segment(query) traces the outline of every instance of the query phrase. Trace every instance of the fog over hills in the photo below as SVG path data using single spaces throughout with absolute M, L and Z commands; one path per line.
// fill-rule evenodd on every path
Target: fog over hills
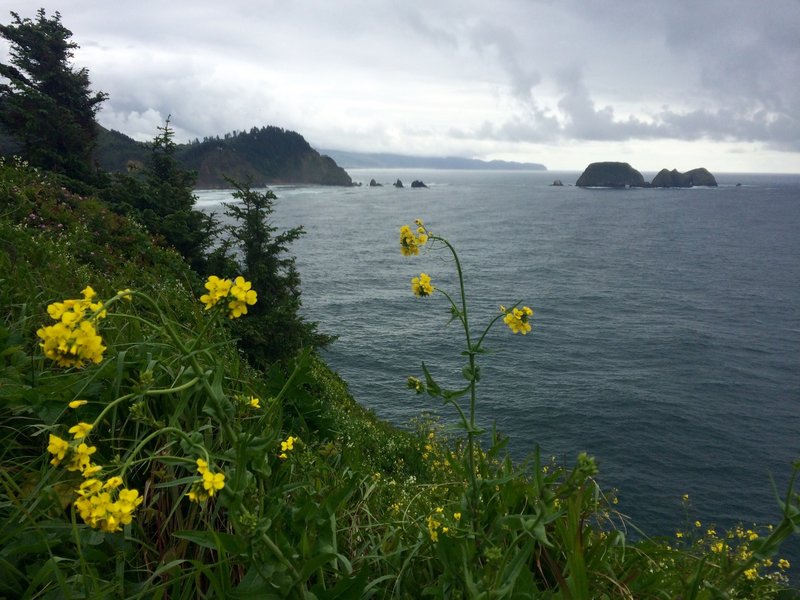
M 541 163 L 515 162 L 497 160 L 487 161 L 475 159 L 456 157 L 443 157 L 415 156 L 387 153 L 365 153 L 326 149 L 318 149 L 321 154 L 329 156 L 340 166 L 344 168 L 407 168 L 501 170 L 531 170 L 544 171 L 548 169 Z

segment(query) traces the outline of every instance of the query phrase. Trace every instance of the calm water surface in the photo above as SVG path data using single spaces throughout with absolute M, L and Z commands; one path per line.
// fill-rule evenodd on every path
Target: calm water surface
M 446 253 L 434 250 L 413 258 L 400 256 L 398 227 L 419 217 L 454 244 L 464 266 L 473 327 L 477 330 L 496 314 L 498 305 L 522 300 L 535 310 L 532 335 L 514 337 L 500 322 L 484 343 L 493 353 L 481 357 L 480 417 L 510 436 L 513 454 L 521 458 L 539 445 L 544 453 L 572 462 L 580 450 L 596 456 L 604 485 L 620 489 L 620 508 L 648 533 L 670 534 L 685 521 L 680 496 L 690 494 L 695 518 L 724 525 L 775 521 L 779 515 L 769 477 L 781 491 L 800 452 L 800 176 L 719 175 L 720 187 L 673 190 L 589 190 L 572 187 L 578 173 L 352 170 L 353 180 L 386 182 L 385 188 L 277 187 L 276 220 L 282 229 L 302 224 L 308 233 L 292 246 L 302 278 L 305 315 L 339 338 L 325 356 L 348 382 L 357 400 L 400 426 L 435 404 L 404 389 L 407 375 L 420 375 L 423 360 L 440 380 L 458 385 L 463 360 L 458 327 L 447 324 L 449 313 L 443 296 L 417 300 L 410 292 L 410 278 L 423 271 L 431 275 L 435 285 L 456 293 L 455 270 Z M 200 191 L 199 206 L 212 210 L 229 197 L 225 191 Z M 429 189 L 395 189 L 390 182 L 424 179 Z M 565 187 L 548 186 L 558 177 Z

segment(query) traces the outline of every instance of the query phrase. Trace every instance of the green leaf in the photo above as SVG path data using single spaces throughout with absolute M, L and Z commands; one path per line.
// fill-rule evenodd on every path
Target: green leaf
M 426 385 L 428 394 L 434 397 L 442 396 L 442 391 L 440 387 L 434 380 L 432 376 L 426 366 L 424 362 L 422 362 L 422 369 L 424 373 L 426 381 Z

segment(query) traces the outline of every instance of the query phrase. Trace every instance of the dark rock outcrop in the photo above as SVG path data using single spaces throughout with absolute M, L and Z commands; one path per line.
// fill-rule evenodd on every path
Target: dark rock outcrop
M 558 187 L 562 186 L 564 185 L 562 181 L 559 179 L 555 179 L 551 185 L 551 186 Z
M 403 188 L 404 186 L 401 180 L 398 178 L 394 184 L 393 183 L 394 187 L 399 188 Z
M 370 180 L 369 185 L 371 187 L 382 187 L 382 184 L 378 183 L 374 178 Z
M 620 162 L 598 162 L 589 164 L 577 181 L 575 186 L 584 187 L 608 187 L 613 188 L 636 187 L 646 187 L 647 185 L 641 173 L 629 165 L 631 164 Z
M 651 183 L 651 187 L 684 187 L 703 186 L 716 187 L 717 183 L 713 175 L 707 169 L 703 168 L 693 169 L 683 174 L 675 169 L 670 171 L 665 168 L 660 171 L 654 178 Z
M 420 180 L 416 180 L 412 181 L 411 186 L 413 188 L 427 188 L 427 185 L 425 184 Z

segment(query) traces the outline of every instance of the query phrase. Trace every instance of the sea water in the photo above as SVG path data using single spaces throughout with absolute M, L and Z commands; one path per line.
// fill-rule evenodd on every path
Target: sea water
M 800 175 L 718 175 L 718 188 L 604 190 L 573 187 L 579 173 L 392 170 L 352 170 L 350 176 L 366 185 L 354 188 L 277 186 L 275 221 L 281 229 L 302 225 L 307 233 L 291 245 L 302 279 L 303 314 L 338 339 L 323 356 L 345 378 L 358 401 L 401 427 L 425 410 L 433 410 L 452 421 L 446 407 L 404 388 L 408 375 L 420 376 L 423 360 L 442 385 L 461 386 L 463 336 L 441 295 L 420 299 L 411 294 L 410 279 L 428 272 L 434 285 L 457 295 L 455 267 L 447 252 L 434 248 L 411 258 L 399 253 L 399 227 L 419 219 L 455 245 L 463 266 L 472 328 L 477 334 L 505 306 L 521 301 L 535 310 L 530 335 L 514 335 L 499 321 L 483 343 L 491 352 L 480 356 L 479 421 L 509 435 L 512 454 L 521 459 L 536 448 L 570 465 L 583 450 L 598 459 L 601 485 L 619 489 L 619 509 L 648 534 L 668 535 L 695 518 L 719 526 L 776 522 L 781 514 L 772 486 L 784 493 L 793 460 L 800 457 Z M 231 197 L 225 191 L 197 191 L 200 208 L 215 210 Z M 680 499 L 688 493 L 692 505 L 687 518 Z M 428 188 L 410 189 L 411 179 L 422 179 Z M 406 184 L 402 189 L 390 185 L 399 178 Z M 384 187 L 366 186 L 373 177 Z M 549 185 L 560 178 L 564 187 Z

